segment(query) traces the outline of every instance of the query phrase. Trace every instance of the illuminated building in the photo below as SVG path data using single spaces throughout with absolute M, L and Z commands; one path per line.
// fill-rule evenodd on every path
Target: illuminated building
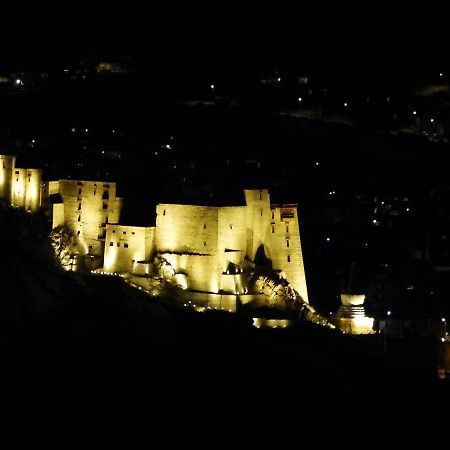
M 158 204 L 157 209 L 155 240 L 155 249 L 166 260 L 176 273 L 186 274 L 187 289 L 212 293 L 237 294 L 246 294 L 247 285 L 244 269 L 246 261 L 255 262 L 262 258 L 270 259 L 274 270 L 287 280 L 306 302 L 308 301 L 300 238 L 296 205 L 271 205 L 268 190 L 244 190 L 246 205 L 233 207 L 211 207 L 184 205 Z
M 65 225 L 72 234 L 79 254 L 89 257 L 89 268 L 98 268 L 103 262 L 107 224 L 111 223 L 115 224 L 119 222 L 120 213 L 123 199 L 116 197 L 116 183 L 97 181 L 67 180 L 51 181 L 46 186 L 46 196 L 59 196 L 61 201 L 52 205 L 52 227 Z
M 244 190 L 245 205 L 220 207 L 168 204 L 158 204 L 156 210 L 156 227 L 126 226 L 119 224 L 123 199 L 116 196 L 116 183 L 100 181 L 64 180 L 46 182 L 42 187 L 40 170 L 15 168 L 15 156 L 0 156 L 0 196 L 12 204 L 35 212 L 40 206 L 42 197 L 53 228 L 65 226 L 73 239 L 72 254 L 77 263 L 73 268 L 97 269 L 102 266 L 105 273 L 126 273 L 144 276 L 157 273 L 193 295 L 200 293 L 209 295 L 208 303 L 223 309 L 232 310 L 236 309 L 236 297 L 240 296 L 243 304 L 257 292 L 249 293 L 248 284 L 251 268 L 257 265 L 272 264 L 270 268 L 289 284 L 301 297 L 304 302 L 308 301 L 296 205 L 271 205 L 268 190 Z
M 363 334 L 375 334 L 374 325 L 374 318 L 367 316 L 364 306 L 365 295 L 363 294 L 354 295 L 346 294 L 341 294 L 341 302 L 342 304 L 339 308 L 335 316 L 334 320 L 336 324 L 343 332 L 356 335 Z
M 41 207 L 42 185 L 41 170 L 37 169 L 17 168 L 15 165 L 16 156 L 0 155 L 0 198 L 2 198 L 12 205 L 23 208 L 30 212 L 35 212 Z

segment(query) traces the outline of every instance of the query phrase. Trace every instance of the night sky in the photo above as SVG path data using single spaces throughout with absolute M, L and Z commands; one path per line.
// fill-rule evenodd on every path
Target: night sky
M 239 79 L 274 70 L 307 72 L 329 82 L 362 81 L 366 82 L 401 81 L 406 77 L 419 80 L 428 73 L 446 71 L 448 63 L 450 19 L 445 12 L 445 1 L 371 2 L 347 1 L 346 2 L 318 1 L 309 2 L 274 2 L 243 7 L 242 1 L 204 4 L 186 2 L 182 5 L 166 2 L 164 7 L 150 6 L 150 2 L 129 2 L 88 1 L 62 2 L 57 6 L 43 2 L 14 1 L 3 5 L 0 26 L 1 69 L 31 67 L 48 64 L 59 64 L 89 54 L 132 54 L 146 69 L 168 75 L 209 79 L 218 77 Z

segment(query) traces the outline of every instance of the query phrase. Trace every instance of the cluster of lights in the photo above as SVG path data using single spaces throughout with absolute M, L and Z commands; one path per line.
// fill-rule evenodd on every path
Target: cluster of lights
M 118 276 L 124 278 L 124 275 L 120 273 L 116 272 L 111 272 L 96 270 L 90 270 L 91 274 L 98 275 L 114 276 Z
M 192 308 L 196 310 L 198 312 L 204 312 L 205 308 L 205 306 L 196 304 L 191 301 L 188 301 L 188 303 L 184 303 L 183 306 L 188 308 Z M 207 306 L 206 309 L 211 310 L 218 310 L 227 311 L 231 313 L 233 312 L 233 310 L 222 307 L 215 307 Z

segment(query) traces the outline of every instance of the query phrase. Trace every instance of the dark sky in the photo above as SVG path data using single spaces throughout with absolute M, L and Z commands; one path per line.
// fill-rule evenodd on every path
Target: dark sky
M 445 10 L 445 1 L 419 1 L 400 2 L 368 1 L 301 1 L 285 3 L 276 1 L 243 7 L 243 1 L 205 4 L 186 2 L 182 5 L 167 1 L 163 7 L 150 6 L 150 1 L 139 3 L 132 1 L 61 1 L 59 5 L 43 2 L 14 1 L 3 5 L 0 20 L 0 67 L 36 64 L 38 62 L 58 62 L 88 53 L 132 53 L 154 70 L 190 72 L 211 76 L 215 74 L 245 75 L 259 70 L 284 69 L 312 70 L 327 78 L 351 76 L 376 79 L 380 77 L 446 70 L 449 48 L 450 19 Z

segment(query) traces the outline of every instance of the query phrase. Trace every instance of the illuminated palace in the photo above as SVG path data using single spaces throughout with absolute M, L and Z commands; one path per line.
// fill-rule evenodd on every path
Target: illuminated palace
M 42 183 L 39 171 L 32 169 L 15 169 L 15 157 L 1 155 L 0 190 L 1 197 L 13 204 L 34 212 L 42 204 L 49 212 L 54 230 L 65 226 L 72 237 L 72 254 L 76 257 L 74 267 L 144 277 L 151 274 L 157 263 L 160 276 L 171 280 L 188 292 L 212 295 L 246 296 L 248 292 L 246 268 L 260 258 L 271 259 L 272 269 L 288 282 L 304 301 L 308 301 L 296 205 L 272 205 L 267 190 L 244 190 L 245 205 L 239 206 L 214 207 L 171 204 L 158 204 L 156 210 L 156 225 L 151 227 L 126 226 L 119 223 L 123 201 L 116 194 L 116 184 L 109 182 L 73 180 L 61 180 Z

